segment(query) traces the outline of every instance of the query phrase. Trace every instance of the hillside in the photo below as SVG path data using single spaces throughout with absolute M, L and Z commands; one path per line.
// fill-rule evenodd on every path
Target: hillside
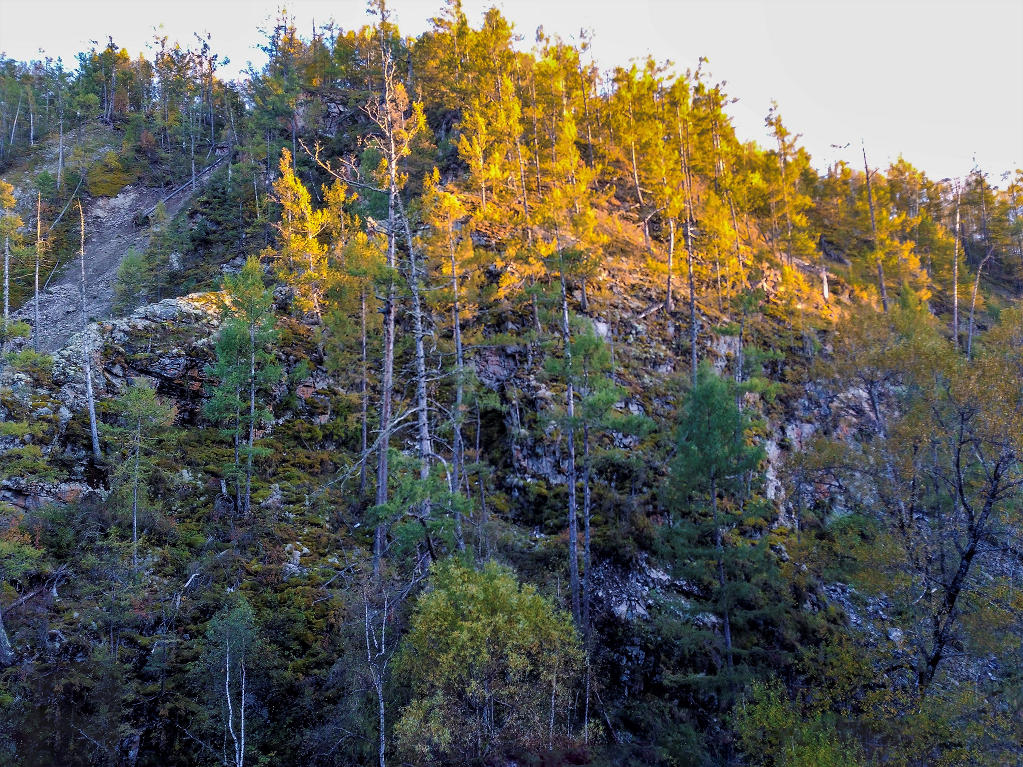
M 1017 305 L 1023 243 L 1020 176 L 996 187 L 980 169 L 960 182 L 931 180 L 904 160 L 883 169 L 838 164 L 819 174 L 775 107 L 767 117 L 776 146 L 740 142 L 731 127 L 723 83 L 649 62 L 600 73 L 576 46 L 543 36 L 525 53 L 496 9 L 475 30 L 452 2 L 420 38 L 402 37 L 380 3 L 368 27 L 303 39 L 284 15 L 267 35 L 270 63 L 243 82 L 221 82 L 210 46 L 163 48 L 135 61 L 115 45 L 83 54 L 77 73 L 7 61 L 0 89 L 48 105 L 25 134 L 0 101 L 2 227 L 8 253 L 0 404 L 0 763 L 23 765 L 868 765 L 1011 764 L 1020 758 L 1020 538 L 1023 317 Z

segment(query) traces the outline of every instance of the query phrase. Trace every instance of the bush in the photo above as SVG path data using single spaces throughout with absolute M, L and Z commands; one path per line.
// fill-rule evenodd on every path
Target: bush
M 492 562 L 477 570 L 451 560 L 434 565 L 431 590 L 421 596 L 414 611 L 411 627 L 398 658 L 398 677 L 410 680 L 414 698 L 403 710 L 395 728 L 400 750 L 415 764 L 469 764 L 515 750 L 537 751 L 547 749 L 553 694 L 555 716 L 560 718 L 580 671 L 581 649 L 569 617 L 528 585 L 520 585 L 513 572 Z M 555 733 L 565 729 L 556 724 Z
M 137 180 L 137 174 L 123 166 L 121 158 L 113 151 L 108 151 L 100 162 L 89 169 L 86 176 L 89 193 L 98 197 L 110 197 L 115 195 L 129 184 Z

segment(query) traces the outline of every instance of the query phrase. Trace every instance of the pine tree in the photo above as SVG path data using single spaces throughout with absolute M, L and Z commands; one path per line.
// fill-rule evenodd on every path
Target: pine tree
M 235 483 L 236 510 L 247 517 L 251 510 L 251 490 L 254 458 L 263 452 L 255 446 L 256 428 L 272 420 L 272 412 L 262 401 L 262 396 L 280 379 L 281 369 L 276 363 L 272 347 L 276 334 L 272 292 L 263 285 L 263 270 L 258 258 L 250 256 L 239 275 L 226 277 L 222 322 L 216 345 L 216 362 L 209 370 L 219 382 L 214 389 L 206 413 L 214 421 L 226 424 L 234 444 L 234 469 L 231 473 Z
M 117 442 L 120 446 L 122 461 L 115 472 L 118 489 L 129 490 L 132 521 L 132 569 L 137 571 L 138 561 L 138 527 L 140 511 L 144 511 L 150 502 L 147 485 L 154 466 L 153 457 L 150 453 L 150 445 L 174 420 L 175 406 L 165 404 L 157 398 L 156 392 L 148 382 L 132 384 L 115 402 L 115 409 L 121 422 L 115 433 L 118 437 Z
M 314 209 L 309 192 L 295 174 L 291 153 L 283 149 L 279 165 L 280 174 L 273 185 L 278 202 L 281 206 L 281 220 L 277 227 L 280 239 L 280 248 L 277 257 L 277 272 L 279 277 L 294 288 L 297 309 L 310 313 L 319 321 L 322 315 L 324 295 L 329 281 L 328 250 L 323 241 L 330 213 L 329 209 Z
M 758 542 L 747 538 L 744 529 L 760 516 L 759 524 L 766 526 L 767 511 L 746 491 L 751 478 L 757 478 L 765 455 L 761 447 L 749 443 L 755 421 L 737 405 L 734 387 L 704 363 L 680 410 L 675 458 L 671 462 L 665 500 L 672 515 L 662 537 L 663 553 L 676 576 L 692 582 L 686 612 L 692 616 L 708 612 L 716 618 L 714 624 L 696 623 L 686 629 L 691 635 L 684 640 L 697 657 L 702 653 L 694 649 L 701 644 L 710 657 L 709 676 L 698 682 L 704 671 L 697 666 L 689 683 L 708 685 L 723 703 L 731 700 L 748 674 L 743 662 L 752 649 L 748 640 L 738 643 L 735 634 L 747 631 L 769 613 L 764 589 L 772 577 L 772 560 L 763 537 Z

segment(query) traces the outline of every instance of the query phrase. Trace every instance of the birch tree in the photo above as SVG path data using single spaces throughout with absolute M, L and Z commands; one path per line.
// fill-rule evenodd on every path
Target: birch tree
M 81 327 L 80 340 L 88 410 L 93 458 L 98 462 L 102 460 L 98 429 L 92 378 L 92 353 L 86 294 L 85 228 L 84 217 L 81 201 L 77 200 L 80 222 L 80 246 L 79 251 L 80 273 L 79 290 Z
M 210 621 L 203 640 L 202 656 L 197 668 L 209 703 L 207 718 L 204 728 L 210 735 L 206 748 L 217 756 L 225 767 L 245 767 L 252 740 L 250 709 L 253 701 L 249 680 L 258 648 L 258 632 L 253 611 L 247 600 L 242 596 L 234 606 L 224 608 Z M 220 747 L 214 745 L 219 739 Z

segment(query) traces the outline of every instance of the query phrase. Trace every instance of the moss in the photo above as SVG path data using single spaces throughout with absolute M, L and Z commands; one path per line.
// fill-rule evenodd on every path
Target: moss
M 94 165 L 87 171 L 86 180 L 90 194 L 97 197 L 113 197 L 126 186 L 138 180 L 139 175 L 138 170 L 130 165 L 126 168 L 122 158 L 115 152 L 111 150 L 106 153 L 98 163 Z

